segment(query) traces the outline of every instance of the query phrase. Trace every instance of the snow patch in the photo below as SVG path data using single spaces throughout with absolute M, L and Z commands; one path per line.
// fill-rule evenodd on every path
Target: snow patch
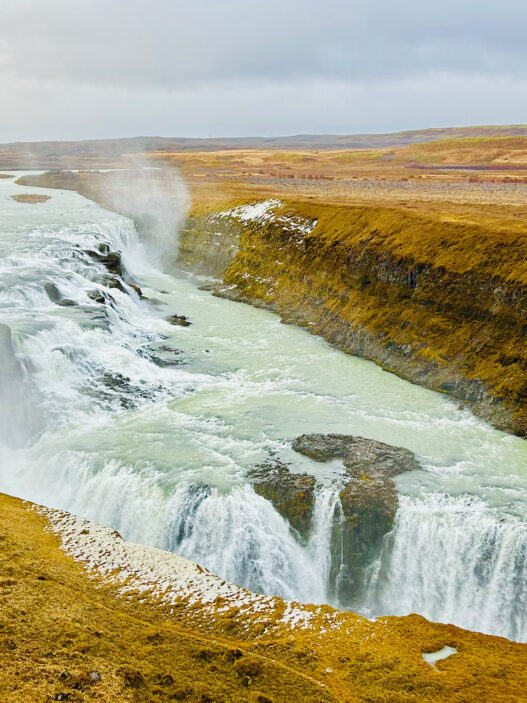
M 280 226 L 284 230 L 293 233 L 296 238 L 302 239 L 313 231 L 317 224 L 317 219 L 311 220 L 298 216 L 278 215 L 276 211 L 283 207 L 284 202 L 278 199 L 267 199 L 267 200 L 240 206 L 227 210 L 222 211 L 215 216 L 213 220 L 220 218 L 233 218 L 243 222 L 247 222 L 251 221 L 261 223 L 274 222 Z
M 183 601 L 188 608 L 196 609 L 207 617 L 235 610 L 238 618 L 246 617 L 252 624 L 261 621 L 268 625 L 272 615 L 276 625 L 296 629 L 307 629 L 313 627 L 312 621 L 319 610 L 312 607 L 285 601 L 275 597 L 256 594 L 222 579 L 196 564 L 171 552 L 126 541 L 114 530 L 66 512 L 39 507 L 37 511 L 48 519 L 52 531 L 61 537 L 63 550 L 82 564 L 89 571 L 103 577 L 106 581 L 118 585 L 121 596 L 142 594 L 146 598 L 153 597 L 163 603 L 170 605 Z M 338 626 L 339 614 L 335 612 L 334 627 Z
M 278 208 L 283 206 L 283 202 L 277 199 L 269 199 L 261 202 L 239 206 L 235 208 L 218 213 L 217 217 L 231 217 L 245 222 L 250 221 L 254 221 L 265 222 L 273 219 L 274 211 Z

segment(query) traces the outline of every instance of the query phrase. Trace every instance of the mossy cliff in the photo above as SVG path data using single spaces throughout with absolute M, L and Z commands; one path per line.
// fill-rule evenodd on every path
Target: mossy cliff
M 290 604 L 276 598 L 255 595 L 227 583 L 176 555 L 126 542 L 111 530 L 61 512 L 46 510 L 0 494 L 0 700 L 5 703 L 108 701 L 144 702 L 180 700 L 194 703 L 269 702 L 413 703 L 436 702 L 479 703 L 484 700 L 517 703 L 527 700 L 527 646 L 441 624 L 430 623 L 420 616 L 380 618 L 375 622 L 325 606 Z M 447 644 L 458 651 L 433 667 L 424 661 L 421 653 L 440 650 Z
M 180 263 L 203 273 L 210 261 L 209 273 L 221 277 L 226 286 L 217 288 L 219 294 L 273 309 L 287 322 L 303 325 L 344 351 L 370 359 L 414 383 L 448 393 L 471 404 L 474 411 L 498 427 L 519 434 L 527 433 L 527 232 L 519 224 L 501 229 L 494 219 L 491 225 L 388 207 L 282 201 L 262 217 L 239 217 L 240 208 L 191 216 L 180 243 Z

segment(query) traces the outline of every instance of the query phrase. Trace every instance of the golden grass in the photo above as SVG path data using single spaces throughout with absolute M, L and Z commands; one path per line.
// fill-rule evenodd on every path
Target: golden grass
M 484 137 L 440 140 L 423 144 L 415 144 L 407 147 L 399 153 L 435 164 L 453 164 L 476 165 L 487 164 L 496 166 L 505 165 L 517 165 L 527 170 L 527 137 L 523 136 L 509 137 Z
M 503 167 L 514 168 L 514 179 L 527 180 L 527 137 L 486 137 L 482 138 L 464 138 L 440 140 L 401 147 L 387 147 L 375 149 L 291 150 L 251 149 L 183 152 L 173 151 L 155 152 L 150 157 L 164 164 L 179 166 L 187 178 L 194 179 L 212 178 L 224 181 L 233 178 L 265 180 L 270 178 L 333 181 L 345 180 L 428 181 L 437 179 L 439 175 L 444 182 L 468 182 L 476 180 L 510 180 L 511 172 L 503 171 Z M 438 167 L 460 166 L 483 168 L 482 173 L 437 171 Z
M 386 618 L 374 623 L 347 613 L 341 628 L 326 633 L 319 628 L 291 631 L 270 621 L 266 632 L 232 616 L 211 618 L 181 603 L 174 610 L 153 601 L 119 597 L 114 587 L 87 572 L 60 549 L 59 540 L 47 530 L 47 520 L 21 501 L 0 494 L 0 699 L 3 703 L 53 701 L 61 694 L 71 701 L 126 701 L 141 702 L 178 700 L 208 702 L 248 701 L 253 703 L 311 701 L 422 703 L 433 701 L 468 703 L 484 701 L 527 701 L 527 647 L 499 638 L 468 632 L 452 626 L 429 623 L 422 617 Z M 421 652 L 438 650 L 446 644 L 457 648 L 459 653 L 437 664 L 437 671 L 423 661 Z M 101 680 L 92 682 L 88 674 L 98 672 Z

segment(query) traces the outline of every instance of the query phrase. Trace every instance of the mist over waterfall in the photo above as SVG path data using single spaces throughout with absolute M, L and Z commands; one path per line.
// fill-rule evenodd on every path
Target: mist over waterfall
M 141 240 L 149 246 L 149 257 L 158 265 L 162 265 L 166 258 L 173 262 L 177 256 L 178 236 L 190 206 L 190 194 L 186 185 L 178 170 L 174 168 L 152 168 L 151 163 L 137 155 L 130 163 L 130 168 L 110 172 L 107 176 L 105 182 L 112 210 L 122 213 L 131 218 L 141 236 Z
M 136 187 L 114 206 L 134 220 L 105 210 L 70 191 L 52 191 L 49 202 L 23 207 L 11 200 L 11 193 L 24 190 L 10 181 L 0 183 L 0 362 L 2 411 L 0 429 L 0 490 L 97 520 L 118 530 L 125 538 L 171 550 L 248 589 L 293 600 L 339 605 L 331 579 L 333 530 L 342 518 L 339 494 L 344 469 L 338 462 L 322 465 L 292 450 L 291 441 L 305 432 L 338 433 L 365 436 L 413 450 L 422 468 L 397 477 L 399 504 L 393 529 L 367 571 L 357 608 L 366 615 L 420 613 L 431 619 L 527 641 L 527 448 L 524 440 L 498 432 L 438 394 L 402 381 L 368 362 L 344 355 L 302 329 L 283 325 L 272 313 L 214 297 L 181 271 L 169 267 L 177 252 L 177 231 L 188 205 L 188 194 L 178 179 L 156 191 L 145 171 L 132 176 Z M 250 470 L 278 459 L 295 472 L 315 475 L 317 484 L 310 532 L 304 539 L 251 484 Z M 164 187 L 177 189 L 176 208 L 166 208 Z M 103 260 L 111 254 L 123 266 L 110 274 Z M 188 317 L 190 327 L 173 326 L 167 319 L 175 315 Z

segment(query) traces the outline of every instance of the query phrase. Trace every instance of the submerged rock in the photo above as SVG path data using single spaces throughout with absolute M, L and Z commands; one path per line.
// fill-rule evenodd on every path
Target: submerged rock
M 154 355 L 150 355 L 151 362 L 161 368 L 171 368 L 182 365 L 182 361 L 178 359 L 170 359 L 162 358 L 158 356 Z
M 75 301 L 71 299 L 63 297 L 57 285 L 51 282 L 46 282 L 44 285 L 44 289 L 50 300 L 59 306 L 68 307 L 78 305 Z
M 171 325 L 187 327 L 191 325 L 191 323 L 186 316 L 174 314 L 168 317 L 167 320 Z
M 316 479 L 308 474 L 297 474 L 291 473 L 286 465 L 279 462 L 272 465 L 264 465 L 251 470 L 250 475 L 255 492 L 270 501 L 280 515 L 289 521 L 290 525 L 303 539 L 307 540 L 311 527 L 315 498 Z
M 62 295 L 57 285 L 51 282 L 46 282 L 44 285 L 44 289 L 49 298 L 53 302 L 57 302 L 62 299 Z

